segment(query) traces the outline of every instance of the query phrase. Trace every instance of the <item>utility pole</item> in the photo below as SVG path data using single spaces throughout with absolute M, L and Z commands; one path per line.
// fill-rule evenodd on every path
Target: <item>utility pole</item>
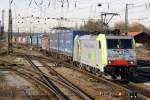
M 1 29 L 0 38 L 1 39 L 3 39 L 4 29 L 4 10 L 2 10 L 2 23 L 0 29 L 1 27 L 0 31 Z
M 128 8 L 130 5 L 134 5 L 132 4 L 126 4 L 125 9 L 125 32 L 127 35 L 128 31 Z
M 2 32 L 1 30 L 2 34 L 1 32 L 3 38 L 4 30 L 4 10 L 2 10 Z
M 11 8 L 12 0 L 9 0 L 9 16 L 8 29 L 8 52 L 6 53 L 10 54 L 13 53 L 13 49 L 12 40 L 12 13 Z
M 2 25 L 4 28 L 4 12 L 6 11 L 2 10 Z
M 126 4 L 125 11 L 125 33 L 128 34 L 128 4 Z

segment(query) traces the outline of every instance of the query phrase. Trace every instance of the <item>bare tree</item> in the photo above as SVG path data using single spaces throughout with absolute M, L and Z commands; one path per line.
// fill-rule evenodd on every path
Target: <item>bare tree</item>
M 135 22 L 131 24 L 129 28 L 130 33 L 131 32 L 136 32 L 134 31 L 140 32 L 142 32 L 147 28 L 143 27 L 145 26 L 137 22 Z
M 113 29 L 108 28 L 110 29 L 106 28 L 109 27 L 105 25 L 102 23 L 103 22 L 99 20 L 97 21 L 91 19 L 84 24 L 85 25 L 80 26 L 80 30 L 82 31 L 95 32 L 104 32 L 104 29 L 106 33 L 106 29 L 111 30 Z M 134 22 L 130 24 L 129 24 L 128 28 L 129 32 L 144 32 L 150 34 L 150 28 L 148 28 L 142 24 L 138 22 Z M 114 24 L 114 28 L 120 30 L 120 33 L 125 33 L 126 32 L 125 29 L 125 22 L 118 22 Z
M 80 26 L 80 30 L 82 31 L 95 32 L 102 32 L 103 31 L 102 26 L 104 29 L 104 26 L 100 20 L 96 21 L 95 21 L 91 19 L 84 24 L 85 25 Z
M 128 27 L 129 27 L 129 32 L 145 32 L 149 34 L 150 34 L 150 29 L 140 23 L 136 22 L 131 23 Z M 123 22 L 118 22 L 114 24 L 114 28 L 119 29 L 120 29 L 121 33 L 124 33 L 125 31 L 125 23 Z
M 114 24 L 114 28 L 116 29 L 120 29 L 120 32 L 123 33 L 125 32 L 125 23 L 123 22 L 118 22 Z

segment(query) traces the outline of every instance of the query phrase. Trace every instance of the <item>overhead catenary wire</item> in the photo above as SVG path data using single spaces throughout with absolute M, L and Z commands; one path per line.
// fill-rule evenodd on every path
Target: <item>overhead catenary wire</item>
M 89 10 L 89 7 L 93 6 L 96 10 L 98 8 L 95 6 L 97 5 L 92 3 L 90 4 L 89 2 L 89 0 L 56 0 L 27 0 L 28 2 L 27 6 L 29 6 L 29 11 L 32 15 L 37 16 L 42 16 L 38 19 L 35 18 L 33 22 L 34 23 L 38 23 L 38 20 L 42 25 L 42 21 L 44 21 L 44 18 L 48 18 L 48 16 L 54 16 L 56 17 L 51 17 L 48 19 L 46 19 L 47 23 L 48 26 L 49 24 L 50 26 L 51 22 L 47 20 L 60 20 L 61 11 L 57 11 L 63 6 L 63 13 L 65 13 L 62 20 L 66 23 L 69 22 L 74 22 L 79 21 L 77 22 L 82 22 L 82 20 L 88 21 L 86 20 L 92 19 L 97 20 L 99 16 L 98 13 L 99 11 L 97 10 L 94 12 L 94 17 L 91 13 L 90 18 L 85 18 L 85 16 L 79 16 L 82 18 L 71 18 L 74 16 L 70 16 L 71 14 L 75 12 L 77 14 L 84 12 L 86 9 Z M 129 15 L 131 12 L 135 14 L 142 13 L 144 13 L 144 11 L 139 12 L 137 11 L 136 13 L 136 8 L 140 8 L 141 9 L 143 7 L 148 10 L 150 5 L 147 1 L 147 3 L 139 4 L 138 3 L 131 7 L 129 7 Z M 112 11 L 113 9 L 112 9 L 114 4 L 118 4 L 118 5 L 122 3 L 122 2 L 125 3 L 124 1 L 119 1 L 109 2 L 111 1 L 103 2 L 105 1 L 101 2 L 105 8 L 109 9 L 109 11 Z M 117 12 L 124 13 L 124 7 L 122 10 L 118 9 L 120 10 L 114 9 L 114 12 L 115 11 Z M 31 18 L 28 18 L 28 21 L 26 17 L 24 20 L 27 20 L 22 24 L 28 23 L 26 22 L 32 20 L 33 18 L 29 17 Z M 143 15 L 142 18 L 131 18 L 131 20 L 138 19 L 144 19 Z M 17 12 L 18 14 L 18 9 L 20 8 L 17 8 L 15 12 L 15 13 Z M 44 7 L 46 4 L 46 11 L 43 10 L 45 9 Z M 12 4 L 14 1 L 16 0 L 12 0 Z M 25 14 L 22 14 L 22 16 L 25 16 Z M 90 1 L 90 2 L 94 2 L 92 1 Z M 54 10 L 53 11 L 53 12 L 50 11 Z M 92 12 L 91 10 L 90 13 Z M 22 13 L 21 11 L 20 13 Z M 16 13 L 15 15 L 17 15 Z M 53 7 L 54 6 L 56 7 Z M 100 9 L 101 11 L 101 8 Z M 129 19 L 130 21 L 130 18 Z

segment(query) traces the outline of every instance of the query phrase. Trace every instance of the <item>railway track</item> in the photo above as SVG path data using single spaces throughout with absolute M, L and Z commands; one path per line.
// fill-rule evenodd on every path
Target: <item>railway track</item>
M 137 64 L 140 66 L 143 66 L 150 67 L 150 61 L 146 60 L 148 61 L 142 60 L 137 60 Z
M 29 56 L 25 55 L 26 60 L 30 63 L 35 70 L 38 71 L 38 72 L 45 83 L 45 86 L 46 84 L 50 91 L 51 91 L 61 100 L 69 100 L 69 99 L 57 86 L 50 80 L 49 79 L 45 74 L 44 76 L 44 74 L 32 61 Z
M 148 94 L 146 90 L 145 93 L 143 89 L 139 89 L 138 86 L 137 88 L 135 84 L 131 82 L 127 84 L 124 84 L 123 82 L 123 84 L 117 81 L 118 82 L 114 81 L 116 82 L 108 80 L 102 77 L 99 77 L 86 71 L 79 69 L 75 68 L 72 66 L 71 68 L 74 70 L 76 70 L 84 73 L 88 75 L 93 77 L 94 79 L 97 78 L 95 79 L 101 80 L 109 84 L 110 85 L 112 85 L 116 87 L 117 88 L 119 88 L 124 90 L 128 93 L 131 94 L 137 93 L 137 98 L 138 96 L 139 100 L 144 99 L 145 100 L 149 100 L 150 97 L 149 92 Z
M 17 70 L 13 69 L 13 73 L 14 72 L 18 75 L 28 80 L 30 79 L 32 81 L 36 82 L 36 86 L 38 83 L 38 86 L 45 87 L 45 89 L 49 89 L 48 88 L 43 81 L 39 78 L 32 76 L 34 75 L 30 73 L 22 70 L 24 72 L 21 72 Z M 39 97 L 35 97 L 28 95 L 25 91 L 25 93 L 29 99 L 30 100 L 39 99 Z M 48 100 L 51 100 L 50 97 L 45 98 Z M 57 97 L 52 97 L 55 98 Z
M 140 70 L 137 70 L 138 75 L 139 75 L 146 78 L 150 79 L 150 72 L 144 70 L 138 69 Z
M 47 68 L 53 72 L 53 75 L 54 73 L 56 77 L 57 76 L 54 80 L 54 78 L 55 77 L 51 78 L 48 76 L 43 73 L 45 72 L 43 72 L 34 64 L 30 58 L 31 57 L 26 55 L 25 57 L 28 62 L 29 60 L 29 63 L 33 66 L 34 66 L 35 69 L 38 70 L 39 73 L 41 73 L 41 76 L 45 76 L 42 78 L 47 78 L 43 80 L 45 80 L 47 81 L 45 82 L 50 81 L 52 82 L 47 84 L 51 84 L 53 82 L 50 80 L 57 81 L 59 83 L 60 83 L 67 87 L 72 91 L 82 98 L 83 99 L 88 100 L 92 100 L 94 99 L 82 90 L 76 86 L 72 83 L 70 82 L 58 73 L 54 70 L 47 66 Z M 65 100 L 70 99 L 68 97 L 64 99 L 63 100 Z M 62 100 L 62 98 L 63 97 L 59 97 L 60 100 Z M 53 87 L 54 88 L 59 89 L 55 87 L 57 86 Z M 61 95 L 63 96 L 66 94 Z M 56 95 L 58 94 L 56 93 L 55 93 Z
M 136 93 L 135 94 L 137 93 L 137 98 L 140 100 L 147 100 L 150 98 L 144 95 L 139 93 L 143 93 L 144 92 L 140 89 L 135 89 L 138 87 L 135 87 L 133 83 L 127 84 L 128 85 L 121 84 L 117 82 L 113 82 L 104 78 L 100 77 L 96 77 L 98 76 L 92 74 L 88 72 L 75 67 L 72 65 L 68 63 L 64 62 L 61 61 L 57 59 L 58 60 L 55 59 L 39 57 L 40 56 L 36 57 L 38 56 L 32 56 L 33 58 L 44 59 L 50 61 L 52 61 L 56 62 L 57 61 L 60 65 L 60 62 L 66 66 L 64 67 L 67 67 L 77 71 L 85 74 L 89 76 L 90 77 L 94 78 L 95 79 L 101 80 L 101 83 L 103 80 L 104 83 L 110 85 L 108 86 L 112 86 L 123 90 L 127 92 L 126 93 L 130 94 L 128 95 L 129 97 L 131 93 L 132 94 Z M 136 92 L 134 92 L 135 90 Z
M 60 64 L 66 65 L 64 66 L 80 72 L 83 73 L 84 73 L 89 76 L 94 78 L 95 79 L 102 80 L 107 83 L 110 84 L 112 84 L 117 87 L 123 89 L 129 93 L 135 93 L 132 91 L 136 91 L 137 95 L 137 96 L 139 99 L 139 100 L 143 99 L 144 100 L 148 100 L 150 97 L 149 95 L 143 93 L 143 90 L 138 88 L 139 87 L 134 86 L 134 84 L 133 83 L 126 85 L 122 84 L 118 83 L 120 84 L 112 82 L 106 79 L 101 77 L 97 77 L 97 76 L 90 73 L 86 71 L 82 70 L 78 68 L 77 68 L 71 64 L 63 61 L 59 59 L 55 58 L 48 57 L 44 57 L 38 56 L 38 58 L 46 59 L 52 61 L 59 63 L 58 64 L 62 63 Z M 35 55 L 34 57 L 36 57 Z
M 139 66 L 137 71 L 138 75 L 140 75 L 141 76 L 149 79 L 150 77 L 150 71 L 149 73 L 150 70 L 147 69 L 150 68 L 150 61 L 146 60 L 148 61 L 142 60 L 138 60 L 137 62 Z
M 48 69 L 49 70 L 58 77 L 61 82 L 63 82 L 67 87 L 68 85 L 68 89 L 69 88 L 73 91 L 78 95 L 83 98 L 87 100 L 92 100 L 93 98 L 86 93 L 78 87 L 72 83 L 63 76 L 56 71 L 52 68 L 49 66 L 48 67 L 45 63 L 45 65 Z M 43 62 L 43 64 L 44 64 L 44 63 Z
M 55 74 L 56 77 L 57 75 L 57 79 L 58 79 L 65 85 L 70 89 L 73 91 L 75 92 L 73 93 L 75 93 L 81 97 L 87 100 L 93 100 L 93 98 L 86 93 L 78 87 L 72 83 L 64 77 L 61 75 L 56 71 L 49 66 L 48 67 L 45 63 L 44 67 L 45 66 L 54 74 Z M 43 62 L 43 64 L 44 64 L 44 63 Z
M 24 77 L 25 78 L 29 78 L 37 82 L 38 83 L 42 84 L 41 85 L 46 87 L 47 89 L 48 87 L 49 86 L 45 85 L 45 82 L 39 78 L 35 77 L 37 76 L 42 73 L 39 73 L 41 72 L 34 71 L 30 69 L 20 66 L 16 64 L 11 63 L 3 60 L 3 62 L 7 63 L 7 65 L 5 64 L 0 65 L 3 66 L 8 66 L 6 67 L 2 67 L 0 68 L 1 70 L 12 71 L 19 75 L 20 76 Z M 79 88 L 71 83 L 72 82 L 67 81 L 67 79 L 66 79 L 57 73 L 57 77 L 59 77 L 59 81 L 58 78 L 54 78 L 54 77 L 52 78 L 48 76 L 47 77 L 45 73 L 43 73 L 41 74 L 45 75 L 49 80 L 52 80 L 65 86 L 81 97 L 83 98 L 81 99 L 89 100 L 93 100 L 92 97 L 91 97 Z M 56 76 L 56 71 L 55 74 Z M 54 70 L 53 71 L 54 73 Z
M 103 95 L 103 91 L 101 95 L 98 96 L 100 96 L 104 95 L 113 96 L 118 96 L 118 93 L 121 91 L 126 98 L 127 93 L 124 93 L 124 90 L 120 89 L 121 88 L 116 88 L 116 85 L 115 88 L 113 84 L 113 87 L 110 83 L 109 85 L 106 81 L 101 81 L 99 82 L 106 85 L 107 83 L 107 87 L 111 87 L 111 89 L 106 91 L 108 91 L 108 92 L 104 92 L 104 93 Z M 60 78 L 62 80 L 63 80 L 63 83 L 71 84 L 72 85 L 72 83 L 67 81 L 66 83 L 64 80 L 68 80 L 65 78 L 57 72 L 52 68 L 49 66 L 43 64 L 45 63 L 41 63 L 48 68 L 49 71 L 50 69 L 50 73 L 51 72 L 56 76 Z M 42 61 L 42 60 L 46 61 L 46 59 L 48 63 L 48 61 L 52 62 L 50 60 L 40 57 L 35 56 L 31 56 L 33 60 L 34 59 L 38 60 Z M 76 86 L 71 86 L 71 87 L 75 87 L 74 92 L 75 90 L 76 94 L 80 94 L 80 96 L 85 97 L 81 95 L 84 93 L 80 92 L 82 90 L 80 89 Z M 90 100 L 85 98 L 84 98 L 86 100 Z M 77 72 L 82 73 L 80 71 Z M 112 92 L 111 94 L 110 92 L 111 90 Z M 75 69 L 74 71 L 76 71 Z
M 46 94 L 48 93 L 44 90 L 43 92 L 43 88 L 45 88 L 47 90 L 48 88 L 46 84 L 45 86 L 45 82 L 42 80 L 41 79 L 41 78 L 35 76 L 38 76 L 39 73 L 36 72 L 20 66 L 16 64 L 13 64 L 9 62 L 3 60 L 2 62 L 7 63 L 7 64 L 2 65 L 4 66 L 0 66 L 0 69 L 4 71 L 9 71 L 13 72 L 17 75 L 27 80 L 36 86 L 36 88 L 40 89 L 41 92 Z M 29 95 L 28 94 L 24 89 L 24 92 L 28 99 L 29 100 L 39 99 L 38 97 Z M 55 97 L 50 93 L 51 94 L 49 98 L 48 95 L 46 99 L 49 100 L 56 98 L 55 99 L 57 98 Z
M 63 61 L 59 59 L 53 58 L 48 57 L 50 58 L 45 57 L 43 58 L 44 57 L 39 57 L 37 58 L 47 59 L 47 60 L 56 62 L 60 64 L 60 63 L 64 65 L 66 66 L 64 67 L 70 68 L 77 71 L 85 74 L 88 75 L 88 76 L 93 78 L 96 79 L 103 81 L 104 83 L 110 85 L 108 86 L 113 86 L 115 87 L 123 90 L 127 92 L 125 93 L 128 93 L 130 97 L 130 94 L 136 94 L 137 97 L 135 98 L 138 98 L 140 100 L 149 100 L 150 96 L 149 93 L 143 92 L 144 90 L 140 88 L 139 90 L 138 86 L 137 88 L 134 83 L 122 84 L 121 83 L 108 80 L 102 77 L 98 77 L 95 75 L 88 72 L 84 70 L 82 70 L 69 63 Z M 35 57 L 37 56 L 32 56 Z

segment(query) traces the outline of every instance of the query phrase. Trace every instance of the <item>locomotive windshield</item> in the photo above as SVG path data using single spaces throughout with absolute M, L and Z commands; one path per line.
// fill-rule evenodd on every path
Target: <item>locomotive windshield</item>
M 132 40 L 130 39 L 107 39 L 107 45 L 108 49 L 132 49 L 133 48 L 132 44 Z

